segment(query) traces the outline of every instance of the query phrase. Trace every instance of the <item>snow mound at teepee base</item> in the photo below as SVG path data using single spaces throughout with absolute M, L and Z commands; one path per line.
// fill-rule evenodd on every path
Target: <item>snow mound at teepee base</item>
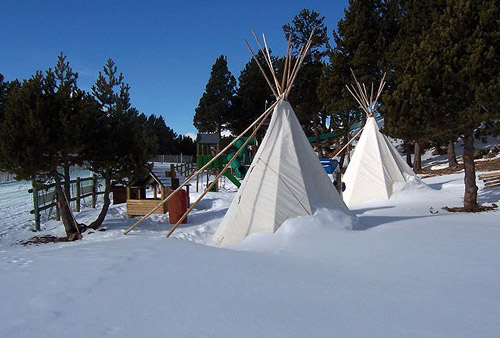
M 274 233 L 255 233 L 251 234 L 240 242 L 232 246 L 232 249 L 248 251 L 294 251 L 298 250 L 306 252 L 323 245 L 327 247 L 333 238 L 338 237 L 340 233 L 356 229 L 360 226 L 359 219 L 349 212 L 338 208 L 333 208 L 330 206 L 324 206 L 316 209 L 313 215 L 301 216 L 292 219 L 286 220 L 278 230 Z

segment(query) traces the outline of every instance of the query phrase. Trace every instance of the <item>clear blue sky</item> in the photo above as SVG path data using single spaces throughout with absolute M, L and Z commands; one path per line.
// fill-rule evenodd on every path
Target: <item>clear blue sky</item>
M 55 65 L 59 53 L 63 52 L 68 58 L 73 69 L 79 73 L 79 87 L 88 91 L 108 58 L 112 58 L 130 85 L 132 105 L 146 114 L 162 115 L 168 125 L 178 133 L 197 133 L 191 121 L 195 109 L 208 81 L 211 67 L 218 56 L 222 54 L 227 56 L 230 70 L 236 79 L 251 56 L 244 43 L 243 38 L 253 42 L 250 27 L 258 34 L 265 33 L 270 47 L 278 55 L 283 55 L 287 44 L 281 26 L 291 22 L 294 16 L 303 8 L 313 9 L 325 17 L 329 37 L 344 13 L 343 9 L 348 6 L 348 0 L 312 1 L 243 1 L 239 0 L 227 1 L 103 1 L 1 0 L 0 5 L 0 72 L 8 80 L 29 78 L 37 70 L 44 70 Z

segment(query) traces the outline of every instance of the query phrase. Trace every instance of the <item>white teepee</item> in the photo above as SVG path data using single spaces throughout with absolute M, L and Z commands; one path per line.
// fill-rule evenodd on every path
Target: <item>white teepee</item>
M 379 131 L 379 127 L 373 114 L 379 97 L 385 84 L 384 79 L 381 82 L 375 100 L 373 100 L 373 83 L 371 89 L 371 95 L 369 96 L 365 86 L 358 83 L 355 77 L 356 87 L 352 86 L 349 90 L 364 110 L 368 116 L 365 126 L 343 178 L 346 188 L 343 194 L 344 201 L 350 207 L 355 206 L 370 200 L 381 199 L 389 199 L 393 191 L 395 182 L 403 184 L 413 178 L 419 179 L 391 143 L 387 137 Z
M 278 102 L 274 109 L 268 129 L 243 182 L 229 209 L 214 236 L 215 243 L 221 246 L 226 246 L 234 244 L 250 234 L 256 232 L 274 232 L 288 219 L 305 215 L 312 215 L 317 208 L 321 206 L 333 207 L 349 212 L 343 201 L 324 170 L 312 148 L 292 108 L 286 99 L 290 87 L 307 50 L 307 45 L 297 60 L 294 70 L 280 85 L 273 74 L 277 92 Z M 287 56 L 287 62 L 291 70 L 290 47 Z M 270 65 L 270 57 L 266 61 Z

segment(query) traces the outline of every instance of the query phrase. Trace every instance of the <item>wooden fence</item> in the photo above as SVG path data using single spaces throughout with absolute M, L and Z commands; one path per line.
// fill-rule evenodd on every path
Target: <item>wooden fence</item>
M 186 163 L 182 163 L 175 165 L 174 164 L 175 170 L 176 172 L 183 176 L 187 178 L 189 176 L 197 169 L 197 164 L 195 163 L 190 162 Z
M 194 161 L 195 160 L 193 155 L 185 155 L 182 154 L 178 155 L 158 155 L 152 159 L 153 162 L 172 163 L 190 163 Z
M 50 209 L 55 207 L 55 216 L 57 220 L 60 220 L 59 212 L 56 201 L 55 183 L 40 186 L 32 182 L 32 188 L 27 191 L 33 195 L 33 204 L 34 208 L 29 213 L 34 214 L 36 231 L 40 230 L 40 212 L 44 210 Z M 70 203 L 74 201 L 74 208 L 75 212 L 80 212 L 82 204 L 82 200 L 88 197 L 91 197 L 91 207 L 95 208 L 98 195 L 104 194 L 104 191 L 99 191 L 98 187 L 99 179 L 95 176 L 92 177 L 84 178 L 77 177 L 76 179 L 70 181 L 72 187 L 71 191 L 71 195 L 69 199 Z
M 1 182 L 5 182 L 14 181 L 15 179 L 15 175 L 10 173 L 0 171 L 0 184 Z

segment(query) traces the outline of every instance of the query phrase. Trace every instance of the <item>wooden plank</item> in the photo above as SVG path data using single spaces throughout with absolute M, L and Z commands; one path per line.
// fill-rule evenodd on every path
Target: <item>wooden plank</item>
M 500 179 L 495 181 L 485 183 L 485 187 L 488 187 L 495 186 L 499 184 L 500 184 Z
M 500 182 L 497 183 L 489 185 L 485 185 L 485 189 L 490 188 L 500 187 Z
M 151 211 L 151 209 L 158 205 L 159 200 L 150 199 L 144 200 L 136 200 L 129 199 L 127 202 L 127 214 L 130 216 L 141 216 L 146 214 Z M 158 214 L 166 214 L 167 210 L 166 204 L 164 204 L 153 213 Z
M 483 178 L 482 180 L 485 182 L 491 181 L 498 180 L 500 179 L 500 175 L 496 176 L 494 176 Z
M 478 176 L 480 179 L 487 178 L 491 177 L 500 176 L 500 172 L 495 172 L 493 173 L 489 173 L 481 174 Z

